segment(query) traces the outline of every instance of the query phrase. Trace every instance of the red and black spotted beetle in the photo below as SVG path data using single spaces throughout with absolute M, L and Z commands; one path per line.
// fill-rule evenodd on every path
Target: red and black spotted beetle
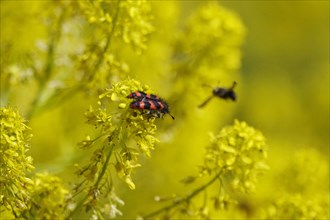
M 218 87 L 214 88 L 212 92 L 213 94 L 201 104 L 197 107 L 201 108 L 205 106 L 213 97 L 218 97 L 226 100 L 227 99 L 232 99 L 230 100 L 235 101 L 236 99 L 236 95 L 233 89 L 234 89 L 237 84 L 235 81 L 234 81 L 232 86 L 229 88 L 222 88 Z
M 162 99 L 159 96 L 151 94 L 147 94 L 143 92 L 139 91 L 130 94 L 126 97 L 130 98 L 135 100 L 130 104 L 130 108 L 134 109 L 143 110 L 147 110 L 146 114 L 148 114 L 152 116 L 155 116 L 159 118 L 164 116 L 165 114 L 169 114 L 172 118 L 174 121 L 174 116 L 171 115 L 169 109 L 168 104 Z

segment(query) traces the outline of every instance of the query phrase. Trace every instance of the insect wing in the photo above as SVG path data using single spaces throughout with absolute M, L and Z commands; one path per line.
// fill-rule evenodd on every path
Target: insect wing
M 126 98 L 135 99 L 133 100 L 139 101 L 143 100 L 147 95 L 147 94 L 141 91 L 137 91 L 135 92 L 134 92 L 128 95 Z
M 156 100 L 157 101 L 162 99 L 158 96 L 153 94 L 148 94 L 147 93 L 146 98 L 152 100 Z

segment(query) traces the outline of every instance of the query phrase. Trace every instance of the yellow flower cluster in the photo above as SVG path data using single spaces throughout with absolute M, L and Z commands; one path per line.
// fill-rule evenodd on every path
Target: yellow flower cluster
M 124 51 L 129 44 L 129 51 L 133 50 L 138 55 L 142 53 L 147 47 L 146 43 L 148 34 L 151 34 L 154 28 L 151 22 L 152 18 L 150 4 L 145 0 L 119 0 L 109 1 L 105 0 L 93 1 L 80 0 L 72 2 L 72 7 L 79 10 L 74 10 L 78 16 L 82 21 L 86 21 L 90 24 L 84 26 L 86 31 L 92 31 L 94 37 L 86 37 L 88 42 L 85 46 L 81 44 L 83 52 L 78 54 L 73 55 L 78 71 L 78 77 L 84 85 L 93 90 L 108 87 L 112 83 L 113 79 L 122 79 L 127 77 L 130 69 L 126 61 L 121 59 L 122 55 L 120 51 Z
M 139 150 L 147 156 L 150 157 L 150 152 L 153 148 L 154 144 L 158 139 L 154 137 L 156 127 L 154 124 L 154 118 L 149 118 L 140 111 L 130 109 L 129 105 L 132 100 L 125 97 L 134 91 L 143 91 L 150 94 L 150 90 L 148 86 L 143 86 L 137 81 L 132 79 L 128 79 L 113 85 L 111 89 L 107 89 L 104 93 L 99 96 L 99 101 L 98 103 L 100 107 L 95 111 L 92 106 L 85 114 L 89 124 L 93 124 L 96 127 L 102 127 L 102 132 L 105 133 L 110 134 L 114 132 L 123 140 L 134 139 L 139 147 Z M 86 144 L 90 143 L 90 140 L 86 140 Z
M 140 54 L 143 50 L 147 49 L 146 43 L 147 39 L 147 36 L 153 32 L 154 28 L 151 22 L 152 18 L 151 14 L 151 8 L 149 3 L 145 0 L 126 0 L 121 2 L 120 8 L 121 7 L 119 27 L 118 32 L 115 34 L 120 34 L 125 43 L 131 44 L 137 53 Z
M 188 21 L 183 32 L 178 37 L 176 44 L 177 51 L 181 53 L 186 60 L 196 65 L 197 64 L 206 67 L 221 67 L 221 69 L 229 71 L 238 69 L 240 66 L 240 47 L 243 41 L 245 34 L 245 29 L 238 16 L 215 2 L 211 2 L 204 5 L 191 16 Z
M 123 179 L 130 189 L 135 189 L 135 185 L 132 179 L 131 175 L 134 169 L 140 166 L 138 162 L 138 155 L 143 154 L 149 158 L 155 144 L 159 140 L 155 137 L 156 127 L 154 123 L 155 118 L 150 118 L 140 111 L 131 109 L 129 104 L 133 101 L 126 97 L 131 93 L 137 91 L 143 91 L 149 94 L 150 90 L 149 87 L 141 85 L 138 81 L 129 79 L 118 82 L 99 96 L 98 106 L 97 110 L 92 107 L 86 112 L 88 123 L 94 125 L 100 132 L 97 137 L 92 138 L 88 135 L 85 140 L 79 143 L 81 147 L 86 149 L 96 147 L 92 156 L 88 164 L 80 168 L 77 173 L 85 178 L 76 190 L 82 188 L 88 192 L 84 205 L 89 209 L 93 209 L 96 216 L 102 215 L 103 210 L 112 210 L 113 214 L 115 213 L 119 214 L 121 212 L 117 208 L 113 206 L 114 201 L 108 202 L 107 195 L 114 195 L 114 189 L 110 166 L 110 161 L 114 166 L 117 173 L 121 179 Z M 102 198 L 107 205 L 101 209 L 96 204 Z
M 108 1 L 104 0 L 96 1 L 82 1 L 78 1 L 79 10 L 80 9 L 90 24 L 95 25 L 106 31 L 106 33 L 119 37 L 126 43 L 130 44 L 135 50 L 139 54 L 147 48 L 145 42 L 146 44 L 147 37 L 154 29 L 151 23 L 152 17 L 150 4 L 145 0 L 126 0 Z
M 276 219 L 329 219 L 329 203 L 328 199 L 307 199 L 302 196 L 298 194 L 293 195 L 288 195 L 283 197 L 279 199 L 272 205 L 267 208 L 262 214 L 262 219 L 267 219 L 269 220 Z
M 0 202 L 1 206 L 9 210 L 17 217 L 18 213 L 28 208 L 29 198 L 29 188 L 33 183 L 31 179 L 27 177 L 27 173 L 33 170 L 34 168 L 32 164 L 32 158 L 26 154 L 29 149 L 29 141 L 31 137 L 29 133 L 29 127 L 24 123 L 26 123 L 17 110 L 10 108 L 0 108 L 0 141 L 1 139 L 0 152 L 1 157 L 0 166 L 0 179 L 1 195 Z M 3 211 L 2 208 L 0 210 Z
M 275 199 L 273 194 L 266 200 L 272 200 L 272 204 L 269 204 L 261 210 L 261 216 L 266 219 L 281 219 L 285 218 L 292 219 L 329 219 L 329 178 L 329 164 L 325 156 L 323 155 L 314 148 L 302 148 L 297 150 L 290 155 L 290 160 L 286 160 L 280 161 L 281 166 L 274 166 L 274 177 L 271 181 L 277 183 L 275 189 L 278 193 Z M 276 169 L 280 169 L 277 172 Z
M 4 217 L 13 218 L 17 218 L 22 217 L 26 219 L 38 217 L 44 219 L 56 219 L 63 218 L 66 205 L 65 197 L 69 194 L 63 187 L 60 178 L 47 174 L 37 174 L 31 179 L 27 177 L 27 173 L 33 170 L 32 158 L 25 153 L 29 150 L 29 141 L 32 135 L 28 133 L 29 128 L 26 124 L 25 120 L 20 116 L 17 110 L 10 108 L 0 108 L 0 122 L 1 146 L 0 150 L 1 158 L 1 164 L 0 169 L 1 177 L 0 181 L 1 191 L 1 212 L 4 212 Z
M 233 126 L 225 127 L 216 135 L 211 137 L 211 145 L 206 148 L 206 153 L 204 162 L 204 166 L 202 166 L 202 173 L 213 173 L 222 172 L 225 179 L 229 182 L 234 191 L 246 192 L 250 192 L 255 190 L 257 180 L 257 176 L 267 170 L 268 170 L 268 166 L 265 161 L 267 156 L 265 139 L 262 133 L 249 126 L 244 122 L 240 122 L 236 119 Z
M 28 219 L 30 219 L 37 215 L 41 219 L 64 219 L 66 208 L 66 204 L 67 204 L 66 200 L 69 193 L 62 185 L 62 180 L 58 177 L 45 173 L 43 174 L 37 173 L 33 180 L 33 188 L 31 188 L 31 201 L 30 205 L 29 210 L 22 214 Z

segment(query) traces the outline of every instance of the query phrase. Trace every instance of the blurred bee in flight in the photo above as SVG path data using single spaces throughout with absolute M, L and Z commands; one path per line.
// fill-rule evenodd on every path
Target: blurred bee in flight
M 214 88 L 212 92 L 213 94 L 201 104 L 197 107 L 201 108 L 205 106 L 211 99 L 215 97 L 219 97 L 219 98 L 227 100 L 228 99 L 232 99 L 230 100 L 235 101 L 236 99 L 236 95 L 234 91 L 234 89 L 237 84 L 235 81 L 234 81 L 232 86 L 228 88 L 224 88 L 218 87 Z

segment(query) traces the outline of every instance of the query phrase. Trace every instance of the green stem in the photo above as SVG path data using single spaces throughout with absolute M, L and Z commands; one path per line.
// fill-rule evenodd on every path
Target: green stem
M 99 175 L 93 187 L 93 188 L 97 189 L 104 175 L 105 174 L 108 167 L 109 162 L 112 155 L 113 150 L 114 146 L 113 144 L 112 144 L 107 155 L 105 162 Z M 71 219 L 74 214 L 75 214 L 77 210 L 79 210 L 88 198 L 89 196 L 87 193 L 79 202 L 72 212 L 71 211 L 66 219 Z
M 215 181 L 217 180 L 222 173 L 222 171 L 221 171 L 217 173 L 210 181 L 194 190 L 194 191 L 186 196 L 173 202 L 173 204 L 168 205 L 153 212 L 142 217 L 144 219 L 149 219 L 165 211 L 167 211 L 181 204 L 190 200 L 204 190 L 209 186 Z
M 107 169 L 111 156 L 113 151 L 114 145 L 112 144 L 107 156 L 106 159 L 104 166 L 102 168 L 100 175 L 99 175 L 97 180 L 95 184 L 94 185 L 95 188 L 97 188 L 105 173 Z
M 102 53 L 100 57 L 97 61 L 97 62 L 94 67 L 94 69 L 90 72 L 92 72 L 89 76 L 87 80 L 87 82 L 91 81 L 95 77 L 96 73 L 100 67 L 103 61 L 105 56 L 104 55 L 107 51 L 110 46 L 112 38 L 114 35 L 114 33 L 117 22 L 119 16 L 120 6 L 120 0 L 117 0 L 116 12 L 115 13 L 113 20 L 113 24 L 110 32 L 107 38 L 106 43 L 102 51 Z
M 65 219 L 72 219 L 72 217 L 76 212 L 83 204 L 88 198 L 89 195 L 87 193 L 83 198 L 69 214 Z
M 49 45 L 47 53 L 47 57 L 43 73 L 44 75 L 38 77 L 39 81 L 39 87 L 30 109 L 27 115 L 27 119 L 30 119 L 33 115 L 38 107 L 42 98 L 42 97 L 47 90 L 47 84 L 52 75 L 54 63 L 55 51 L 56 47 L 61 36 L 62 25 L 65 17 L 65 9 L 61 10 L 61 14 L 58 19 L 57 23 L 50 32 L 50 36 Z

